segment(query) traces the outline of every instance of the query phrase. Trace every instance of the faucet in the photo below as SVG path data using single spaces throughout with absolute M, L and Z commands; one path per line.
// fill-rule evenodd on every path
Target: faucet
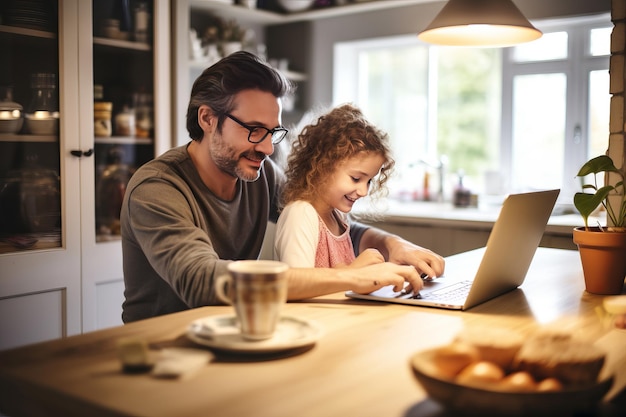
M 438 183 L 437 202 L 444 202 L 444 193 L 445 173 L 445 169 L 448 164 L 449 158 L 445 155 L 440 155 L 439 159 L 434 163 L 432 161 L 428 161 L 424 159 L 420 159 L 419 161 L 409 164 L 409 168 L 419 164 L 427 166 L 433 168 L 437 170 L 438 178 Z

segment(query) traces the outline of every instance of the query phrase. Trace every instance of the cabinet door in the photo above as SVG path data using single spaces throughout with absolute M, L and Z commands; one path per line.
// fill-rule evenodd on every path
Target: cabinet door
M 137 168 L 168 147 L 157 142 L 169 136 L 169 106 L 165 103 L 169 102 L 168 41 L 162 38 L 169 34 L 169 6 L 167 0 L 94 0 L 80 4 L 80 45 L 79 58 L 81 68 L 92 68 L 92 71 L 83 71 L 79 80 L 84 104 L 81 108 L 81 139 L 83 149 L 95 149 L 91 163 L 81 166 L 82 211 L 82 232 L 83 332 L 120 324 L 124 289 L 119 214 L 127 182 Z
M 79 104 L 78 78 L 77 49 L 78 0 L 37 2 L 4 2 L 0 9 L 3 23 L 0 27 L 0 50 L 4 52 L 0 65 L 0 84 L 4 93 L 0 107 L 1 130 L 0 137 L 0 215 L 2 222 L 0 235 L 0 349 L 13 347 L 79 333 L 81 328 L 80 299 L 80 235 L 79 231 L 80 205 L 80 159 L 70 155 L 78 146 L 78 125 L 76 120 Z M 19 115 L 19 126 L 11 126 L 11 119 Z

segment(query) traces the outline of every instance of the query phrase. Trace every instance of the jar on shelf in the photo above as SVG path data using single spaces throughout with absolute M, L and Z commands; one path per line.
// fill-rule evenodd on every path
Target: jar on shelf
M 101 31 L 102 35 L 108 38 L 113 39 L 119 39 L 121 35 L 120 26 L 120 19 L 104 19 L 102 22 L 102 26 Z
M 25 114 L 25 128 L 27 133 L 38 135 L 54 135 L 58 133 L 59 118 L 57 92 L 56 91 L 56 74 L 52 73 L 36 73 L 31 76 L 32 99 Z
M 112 102 L 101 102 L 99 103 L 94 103 L 94 135 L 97 137 L 110 137 L 112 134 L 112 125 L 111 121 L 112 111 Z
M 139 138 L 150 138 L 153 134 L 153 99 L 152 94 L 142 93 L 137 93 L 135 96 L 135 136 Z
M 134 109 L 129 108 L 128 106 L 124 106 L 121 112 L 116 115 L 115 120 L 115 134 L 119 136 L 135 136 L 136 131 L 135 114 Z
M 124 153 L 122 149 L 118 147 L 111 148 L 107 155 L 107 164 L 97 179 L 96 190 L 96 231 L 98 235 L 119 235 L 120 231 L 120 212 L 127 184 L 131 177 L 134 170 L 128 165 L 124 163 Z
M 98 84 L 94 86 L 94 135 L 97 137 L 110 137 L 112 134 L 112 112 L 113 106 L 112 102 L 104 101 L 103 86 Z
M 149 38 L 150 16 L 147 3 L 144 1 L 139 1 L 135 7 L 134 12 L 134 37 L 135 41 L 143 43 L 149 43 Z
M 20 234 L 27 233 L 46 233 L 56 231 L 60 226 L 61 213 L 60 200 L 60 181 L 58 172 L 40 166 L 37 162 L 37 157 L 32 155 L 27 157 L 26 165 L 21 169 L 12 170 L 0 179 L 0 232 Z

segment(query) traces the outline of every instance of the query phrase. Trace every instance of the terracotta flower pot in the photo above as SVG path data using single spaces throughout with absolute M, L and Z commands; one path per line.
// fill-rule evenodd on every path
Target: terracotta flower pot
M 592 227 L 587 230 L 583 227 L 576 227 L 573 231 L 573 242 L 578 245 L 584 275 L 586 290 L 591 293 L 605 295 L 613 295 L 622 294 L 624 287 L 624 280 L 626 276 L 626 233 L 616 232 L 601 232 L 598 227 Z

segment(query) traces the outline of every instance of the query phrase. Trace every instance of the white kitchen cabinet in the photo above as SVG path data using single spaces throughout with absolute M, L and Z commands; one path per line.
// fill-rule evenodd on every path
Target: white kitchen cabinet
M 110 0 L 60 0 L 46 3 L 58 5 L 58 13 L 52 14 L 53 28 L 34 28 L 24 18 L 29 10 L 9 10 L 6 1 L 0 9 L 0 50 L 9 51 L 9 58 L 0 63 L 0 85 L 13 85 L 15 101 L 25 103 L 29 100 L 29 81 L 33 72 L 43 71 L 57 75 L 58 133 L 42 135 L 23 130 L 13 133 L 0 133 L 0 176 L 4 184 L 15 184 L 16 171 L 24 180 L 25 162 L 34 160 L 43 168 L 57 172 L 58 186 L 54 193 L 31 195 L 33 187 L 18 186 L 15 193 L 0 201 L 0 208 L 5 219 L 0 239 L 0 350 L 119 324 L 123 297 L 122 252 L 119 235 L 96 224 L 98 186 L 109 150 L 118 147 L 135 155 L 127 157 L 137 166 L 170 148 L 169 2 L 165 0 L 147 0 L 152 35 L 145 39 L 111 39 L 100 32 L 99 22 L 121 2 Z M 141 92 L 152 96 L 153 125 L 148 135 L 139 139 L 132 134 L 96 137 L 94 131 L 94 83 L 107 83 L 112 91 L 135 91 L 139 81 L 146 81 Z M 33 227 L 32 210 L 42 206 L 42 201 L 56 201 L 59 210 L 47 216 L 53 219 L 47 229 Z M 120 98 L 111 93 L 114 118 Z M 15 243 L 24 243 L 29 247 L 18 247 Z M 131 8 L 138 3 L 130 0 Z

